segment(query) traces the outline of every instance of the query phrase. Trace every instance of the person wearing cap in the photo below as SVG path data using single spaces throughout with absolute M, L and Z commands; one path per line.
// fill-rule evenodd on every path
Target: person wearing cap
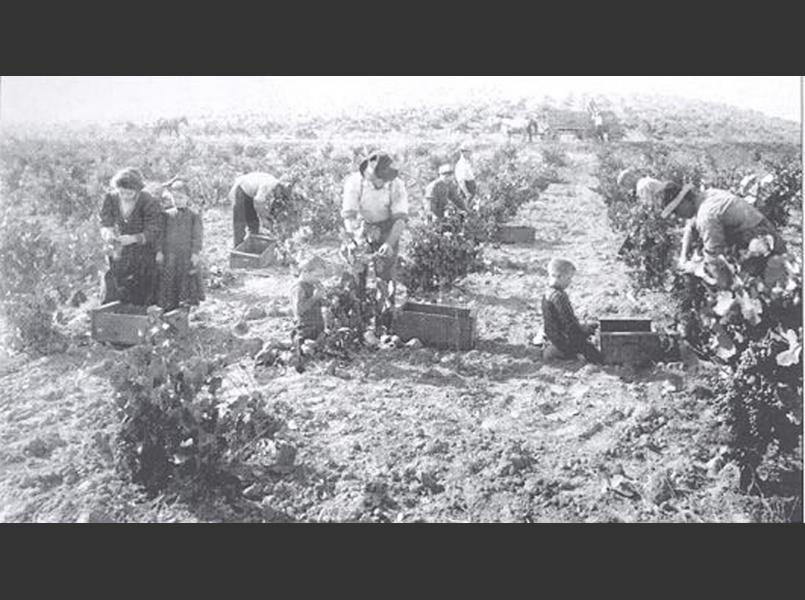
M 650 205 L 658 209 L 662 207 L 663 193 L 669 182 L 664 182 L 648 176 L 639 178 L 635 185 L 635 193 L 638 201 L 644 204 Z
M 140 170 L 128 167 L 121 170 L 113 176 L 110 183 L 111 189 L 104 198 L 100 213 L 101 236 L 106 245 L 109 267 L 104 277 L 103 304 L 118 301 L 127 304 L 147 306 L 153 303 L 156 280 L 156 245 L 160 236 L 160 204 L 144 190 L 145 182 Z
M 686 226 L 678 263 L 681 269 L 690 272 L 695 271 L 696 263 L 690 259 L 692 245 L 697 238 L 702 242 L 705 264 L 714 266 L 718 261 L 718 256 L 726 253 L 731 249 L 745 249 L 753 239 L 763 236 L 770 236 L 771 242 L 769 250 L 770 254 L 781 254 L 786 252 L 786 245 L 779 233 L 763 214 L 743 199 L 725 190 L 712 188 L 703 191 L 690 184 L 680 185 L 670 182 L 663 192 L 663 209 L 661 216 L 665 219 L 672 214 L 688 220 Z
M 198 212 L 189 206 L 190 198 L 190 189 L 188 183 L 182 180 L 175 180 L 167 186 L 164 195 L 171 205 L 162 212 L 161 236 L 157 248 L 156 261 L 158 266 L 159 274 L 156 296 L 156 304 L 166 310 L 172 310 L 181 305 L 196 306 L 205 299 L 201 270 L 201 253 L 203 242 L 203 226 L 201 217 Z
M 425 205 L 427 217 L 429 221 L 445 218 L 445 213 L 457 212 L 466 212 L 466 207 L 453 177 L 453 168 L 448 164 L 443 164 L 438 169 L 439 177 L 427 185 L 425 192 Z
M 341 215 L 347 236 L 353 239 L 363 237 L 374 254 L 373 260 L 376 277 L 386 285 L 378 286 L 381 303 L 387 308 L 394 305 L 394 281 L 400 237 L 405 230 L 409 214 L 408 194 L 403 182 L 398 176 L 398 170 L 392 167 L 392 158 L 384 152 L 374 152 L 360 163 L 358 171 L 347 176 L 344 183 Z M 365 288 L 367 275 L 365 269 L 359 276 L 361 289 Z M 376 320 L 376 330 L 380 326 Z
M 268 173 L 262 172 L 251 172 L 237 177 L 229 193 L 229 198 L 233 206 L 233 226 L 234 246 L 237 247 L 245 238 L 247 229 L 252 235 L 260 232 L 260 216 L 258 216 L 258 209 L 262 215 L 269 215 L 276 199 L 287 196 L 288 190 L 287 186 L 283 185 L 278 178 Z
M 471 153 L 470 149 L 466 146 L 460 147 L 460 157 L 455 166 L 454 173 L 457 183 L 467 205 L 473 201 L 477 192 L 477 186 L 473 169 L 470 159 Z

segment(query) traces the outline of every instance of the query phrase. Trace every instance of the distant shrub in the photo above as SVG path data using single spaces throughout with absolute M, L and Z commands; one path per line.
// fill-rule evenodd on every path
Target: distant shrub
M 58 322 L 59 310 L 79 293 L 87 296 L 91 287 L 97 286 L 98 273 L 104 261 L 95 223 L 89 222 L 65 225 L 63 231 L 54 233 L 45 229 L 39 220 L 19 215 L 16 211 L 6 210 L 0 223 L 0 302 L 5 320 L 11 327 L 11 345 L 16 349 L 43 354 L 63 350 L 66 341 Z

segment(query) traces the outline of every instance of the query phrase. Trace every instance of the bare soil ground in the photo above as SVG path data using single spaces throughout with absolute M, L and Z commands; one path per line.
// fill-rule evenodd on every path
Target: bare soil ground
M 247 500 L 237 506 L 223 502 L 194 506 L 149 499 L 114 474 L 110 444 L 116 418 L 106 371 L 110 360 L 125 360 L 125 353 L 87 340 L 61 355 L 29 361 L 9 357 L 0 367 L 0 521 L 222 521 L 532 522 L 757 521 L 793 509 L 739 495 L 734 464 L 720 469 L 705 464 L 717 455 L 724 434 L 694 373 L 663 364 L 641 373 L 628 368 L 544 362 L 531 340 L 541 327 L 540 302 L 548 262 L 554 254 L 570 258 L 579 270 L 569 294 L 580 318 L 640 314 L 662 321 L 668 316 L 657 298 L 632 296 L 624 267 L 614 259 L 619 242 L 607 226 L 605 204 L 594 192 L 594 157 L 586 153 L 571 154 L 562 175 L 566 183 L 556 184 L 523 208 L 519 220 L 537 228 L 536 244 L 487 249 L 493 270 L 469 276 L 443 300 L 477 310 L 479 341 L 475 350 L 458 353 L 419 349 L 366 351 L 350 364 L 317 363 L 304 373 L 255 368 L 247 355 L 260 341 L 287 338 L 292 326 L 285 293 L 292 279 L 286 268 L 240 274 L 237 283 L 208 293 L 209 300 L 192 315 L 193 343 L 234 356 L 223 388 L 232 395 L 259 389 L 287 422 L 276 441 L 260 445 L 245 474 Z M 206 224 L 210 263 L 225 264 L 230 241 L 229 217 L 211 212 Z M 247 322 L 250 331 L 237 335 L 231 330 L 248 307 L 256 305 L 266 308 L 268 317 Z M 276 469 L 278 443 L 296 451 L 282 469 Z M 336 247 L 321 245 L 321 254 L 332 258 Z

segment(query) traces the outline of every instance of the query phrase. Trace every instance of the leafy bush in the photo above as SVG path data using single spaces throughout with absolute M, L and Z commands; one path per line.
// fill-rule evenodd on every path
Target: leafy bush
M 772 170 L 774 180 L 758 201 L 757 207 L 769 220 L 774 226 L 780 229 L 788 223 L 791 210 L 797 208 L 802 209 L 802 172 L 801 163 L 793 161 L 787 164 L 776 165 Z
M 612 203 L 610 217 L 616 216 L 618 230 L 629 232 L 618 252 L 619 258 L 632 269 L 630 273 L 637 289 L 664 289 L 673 276 L 676 256 L 680 243 L 678 230 L 670 227 L 667 220 L 661 219 L 653 207 L 635 201 L 631 203 Z M 616 208 L 622 212 L 615 213 Z
M 172 337 L 169 325 L 161 321 L 161 310 L 153 306 L 148 312 L 150 328 L 146 342 L 128 350 L 126 360 L 115 362 L 110 374 L 117 405 L 123 418 L 116 445 L 117 465 L 121 472 L 153 494 L 166 491 L 185 494 L 217 487 L 234 477 L 232 471 L 247 455 L 251 443 L 260 438 L 273 436 L 282 426 L 282 422 L 267 412 L 261 395 L 257 392 L 239 396 L 233 404 L 224 402 L 219 392 L 223 381 L 219 371 L 224 364 L 223 356 L 208 357 L 189 353 L 181 342 Z
M 741 467 L 741 487 L 748 491 L 756 482 L 756 474 L 766 454 L 772 449 L 779 456 L 794 455 L 798 448 L 802 426 L 802 372 L 801 349 L 801 333 L 789 332 L 788 337 L 769 330 L 762 340 L 751 342 L 741 354 L 732 375 L 723 383 L 718 397 L 720 409 L 724 414 L 733 434 L 730 444 L 733 456 Z
M 567 166 L 567 155 L 564 150 L 557 146 L 548 146 L 543 149 L 542 153 L 545 164 L 552 167 L 562 167 Z
M 637 289 L 656 289 L 668 292 L 682 323 L 686 340 L 703 356 L 723 365 L 728 374 L 718 387 L 717 401 L 732 431 L 731 452 L 741 469 L 741 486 L 747 490 L 756 480 L 758 469 L 770 451 L 788 462 L 797 450 L 802 421 L 802 279 L 800 262 L 792 257 L 762 256 L 763 252 L 734 251 L 721 259 L 713 272 L 698 272 L 696 276 L 679 273 L 674 267 L 681 235 L 660 218 L 657 209 L 637 202 L 632 192 L 618 188 L 614 178 L 625 163 L 608 150 L 602 153 L 599 174 L 612 228 L 627 234 L 618 256 L 632 268 L 631 274 Z M 648 152 L 650 172 L 659 178 L 696 183 L 707 177 L 727 183 L 740 175 L 736 168 L 727 174 L 707 171 L 713 163 L 694 156 L 686 157 L 681 150 L 673 157 L 665 148 Z M 779 229 L 785 226 L 792 206 L 801 205 L 801 167 L 777 167 L 775 184 L 768 195 L 769 202 L 760 207 Z
M 63 350 L 66 341 L 58 321 L 61 313 L 60 309 L 81 295 L 86 297 L 91 288 L 96 287 L 99 270 L 103 268 L 103 255 L 95 224 L 91 222 L 47 225 L 42 220 L 22 215 L 17 210 L 9 209 L 4 211 L 0 228 L 0 298 L 5 321 L 11 325 L 11 347 L 43 354 Z
M 479 241 L 486 241 L 494 235 L 498 225 L 512 219 L 526 202 L 534 200 L 552 183 L 561 181 L 555 169 L 540 162 L 532 162 L 520 156 L 518 147 L 514 145 L 502 145 L 490 159 L 479 164 L 477 179 L 485 183 L 479 193 L 480 198 L 477 219 L 468 221 L 467 225 Z
M 447 289 L 459 279 L 480 266 L 481 250 L 475 239 L 468 235 L 458 216 L 447 218 L 437 223 L 414 225 L 411 229 L 411 239 L 403 265 L 400 280 L 412 294 L 418 291 L 434 291 L 440 289 Z

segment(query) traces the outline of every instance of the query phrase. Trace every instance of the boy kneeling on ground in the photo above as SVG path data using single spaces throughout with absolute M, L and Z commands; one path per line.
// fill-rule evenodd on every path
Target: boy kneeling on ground
M 580 324 L 576 317 L 565 289 L 570 285 L 576 268 L 570 261 L 554 257 L 548 265 L 549 289 L 542 297 L 542 309 L 546 342 L 542 357 L 548 359 L 575 359 L 578 354 L 583 354 L 588 361 L 599 364 L 603 363 L 602 355 L 589 339 L 596 328 L 595 324 Z

